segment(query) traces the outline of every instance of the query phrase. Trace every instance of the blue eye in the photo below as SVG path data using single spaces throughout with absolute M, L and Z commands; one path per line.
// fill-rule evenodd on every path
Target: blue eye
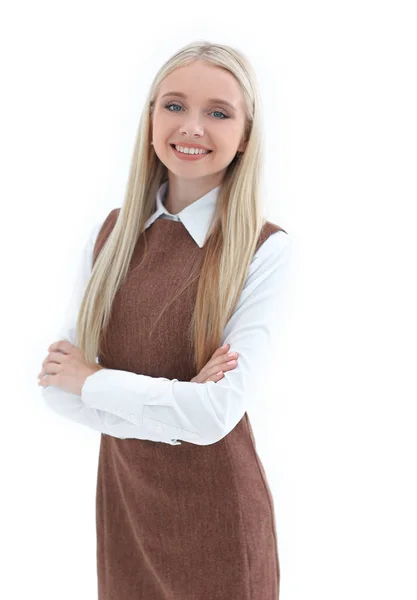
M 178 104 L 172 103 L 170 103 L 164 106 L 166 107 L 163 108 L 168 108 L 172 106 L 179 106 L 177 107 L 181 108 Z M 179 112 L 177 111 L 169 111 L 172 112 Z
M 181 112 L 175 110 L 171 111 L 169 110 L 171 106 L 175 106 L 181 108 L 179 109 L 183 108 L 178 104 L 173 102 L 171 102 L 163 106 L 170 112 Z M 217 113 L 223 116 L 222 117 L 222 118 L 217 120 L 221 120 L 231 118 L 221 111 L 212 111 L 212 113 Z

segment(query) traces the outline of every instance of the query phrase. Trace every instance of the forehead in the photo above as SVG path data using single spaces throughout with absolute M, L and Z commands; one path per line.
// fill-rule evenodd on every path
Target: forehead
M 239 84 L 235 77 L 228 71 L 221 67 L 204 63 L 200 61 L 183 67 L 179 67 L 164 78 L 160 85 L 158 96 L 159 97 L 168 93 L 180 92 L 186 95 L 188 100 L 193 101 L 201 101 L 214 97 L 219 99 L 223 99 L 233 105 L 237 110 L 243 106 L 243 95 Z

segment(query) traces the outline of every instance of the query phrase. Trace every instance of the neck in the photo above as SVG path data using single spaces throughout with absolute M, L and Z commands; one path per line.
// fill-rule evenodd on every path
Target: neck
M 168 212 L 175 215 L 219 185 L 220 185 L 224 174 L 221 172 L 207 178 L 189 179 L 174 177 L 169 173 L 169 178 L 167 194 L 163 203 Z

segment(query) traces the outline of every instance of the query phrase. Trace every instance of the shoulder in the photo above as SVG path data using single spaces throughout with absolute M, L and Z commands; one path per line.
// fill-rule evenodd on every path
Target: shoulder
M 103 216 L 96 221 L 91 228 L 90 232 L 89 241 L 91 252 L 96 251 L 95 254 L 96 256 L 98 252 L 104 244 L 108 236 L 111 232 L 117 220 L 118 215 L 120 211 L 120 207 L 112 209 L 104 218 Z
M 262 263 L 275 264 L 285 262 L 289 259 L 292 249 L 292 239 L 289 233 L 281 227 L 269 221 L 266 221 L 262 229 L 256 251 L 253 257 L 251 265 L 255 265 L 257 267 Z
M 265 294 L 265 290 L 274 295 L 284 288 L 286 280 L 292 270 L 291 265 L 291 253 L 292 247 L 291 236 L 281 228 L 278 228 L 268 236 L 255 253 L 250 264 L 242 293 L 242 300 L 249 295 Z
M 116 223 L 120 211 L 120 207 L 116 208 L 113 208 L 107 215 L 104 219 L 100 219 L 96 224 L 95 228 L 100 236 L 104 234 L 108 235 L 111 231 Z

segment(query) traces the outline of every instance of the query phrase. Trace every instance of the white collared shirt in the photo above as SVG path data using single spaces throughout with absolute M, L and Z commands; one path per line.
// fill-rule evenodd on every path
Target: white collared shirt
M 237 365 L 217 382 L 197 383 L 144 375 L 127 371 L 104 368 L 87 377 L 79 397 L 52 385 L 41 388 L 43 398 L 51 409 L 63 416 L 101 432 L 121 439 L 134 438 L 177 445 L 182 440 L 199 445 L 207 445 L 217 442 L 229 433 L 256 402 L 256 393 L 269 361 L 279 344 L 281 326 L 285 323 L 289 306 L 289 281 L 291 250 L 291 238 L 286 232 L 279 231 L 269 236 L 254 255 L 236 308 L 223 333 L 221 344 L 230 343 L 229 352 L 238 351 Z M 199 247 L 203 246 L 215 207 L 220 186 L 213 189 L 175 215 L 169 214 L 163 203 L 168 185 L 165 181 L 157 191 L 155 213 L 146 221 L 145 228 L 149 227 L 158 217 L 180 220 Z M 94 225 L 82 252 L 72 297 L 67 308 L 66 321 L 54 341 L 66 339 L 75 345 L 76 321 L 80 304 L 91 273 L 94 246 L 103 222 Z
M 174 220 L 181 221 L 199 247 L 203 247 L 205 240 L 216 205 L 221 186 L 219 185 L 175 215 L 168 212 L 164 204 L 168 187 L 168 180 L 159 187 L 156 197 L 156 209 L 154 213 L 145 223 L 145 228 L 147 228 L 158 218 L 168 218 Z

